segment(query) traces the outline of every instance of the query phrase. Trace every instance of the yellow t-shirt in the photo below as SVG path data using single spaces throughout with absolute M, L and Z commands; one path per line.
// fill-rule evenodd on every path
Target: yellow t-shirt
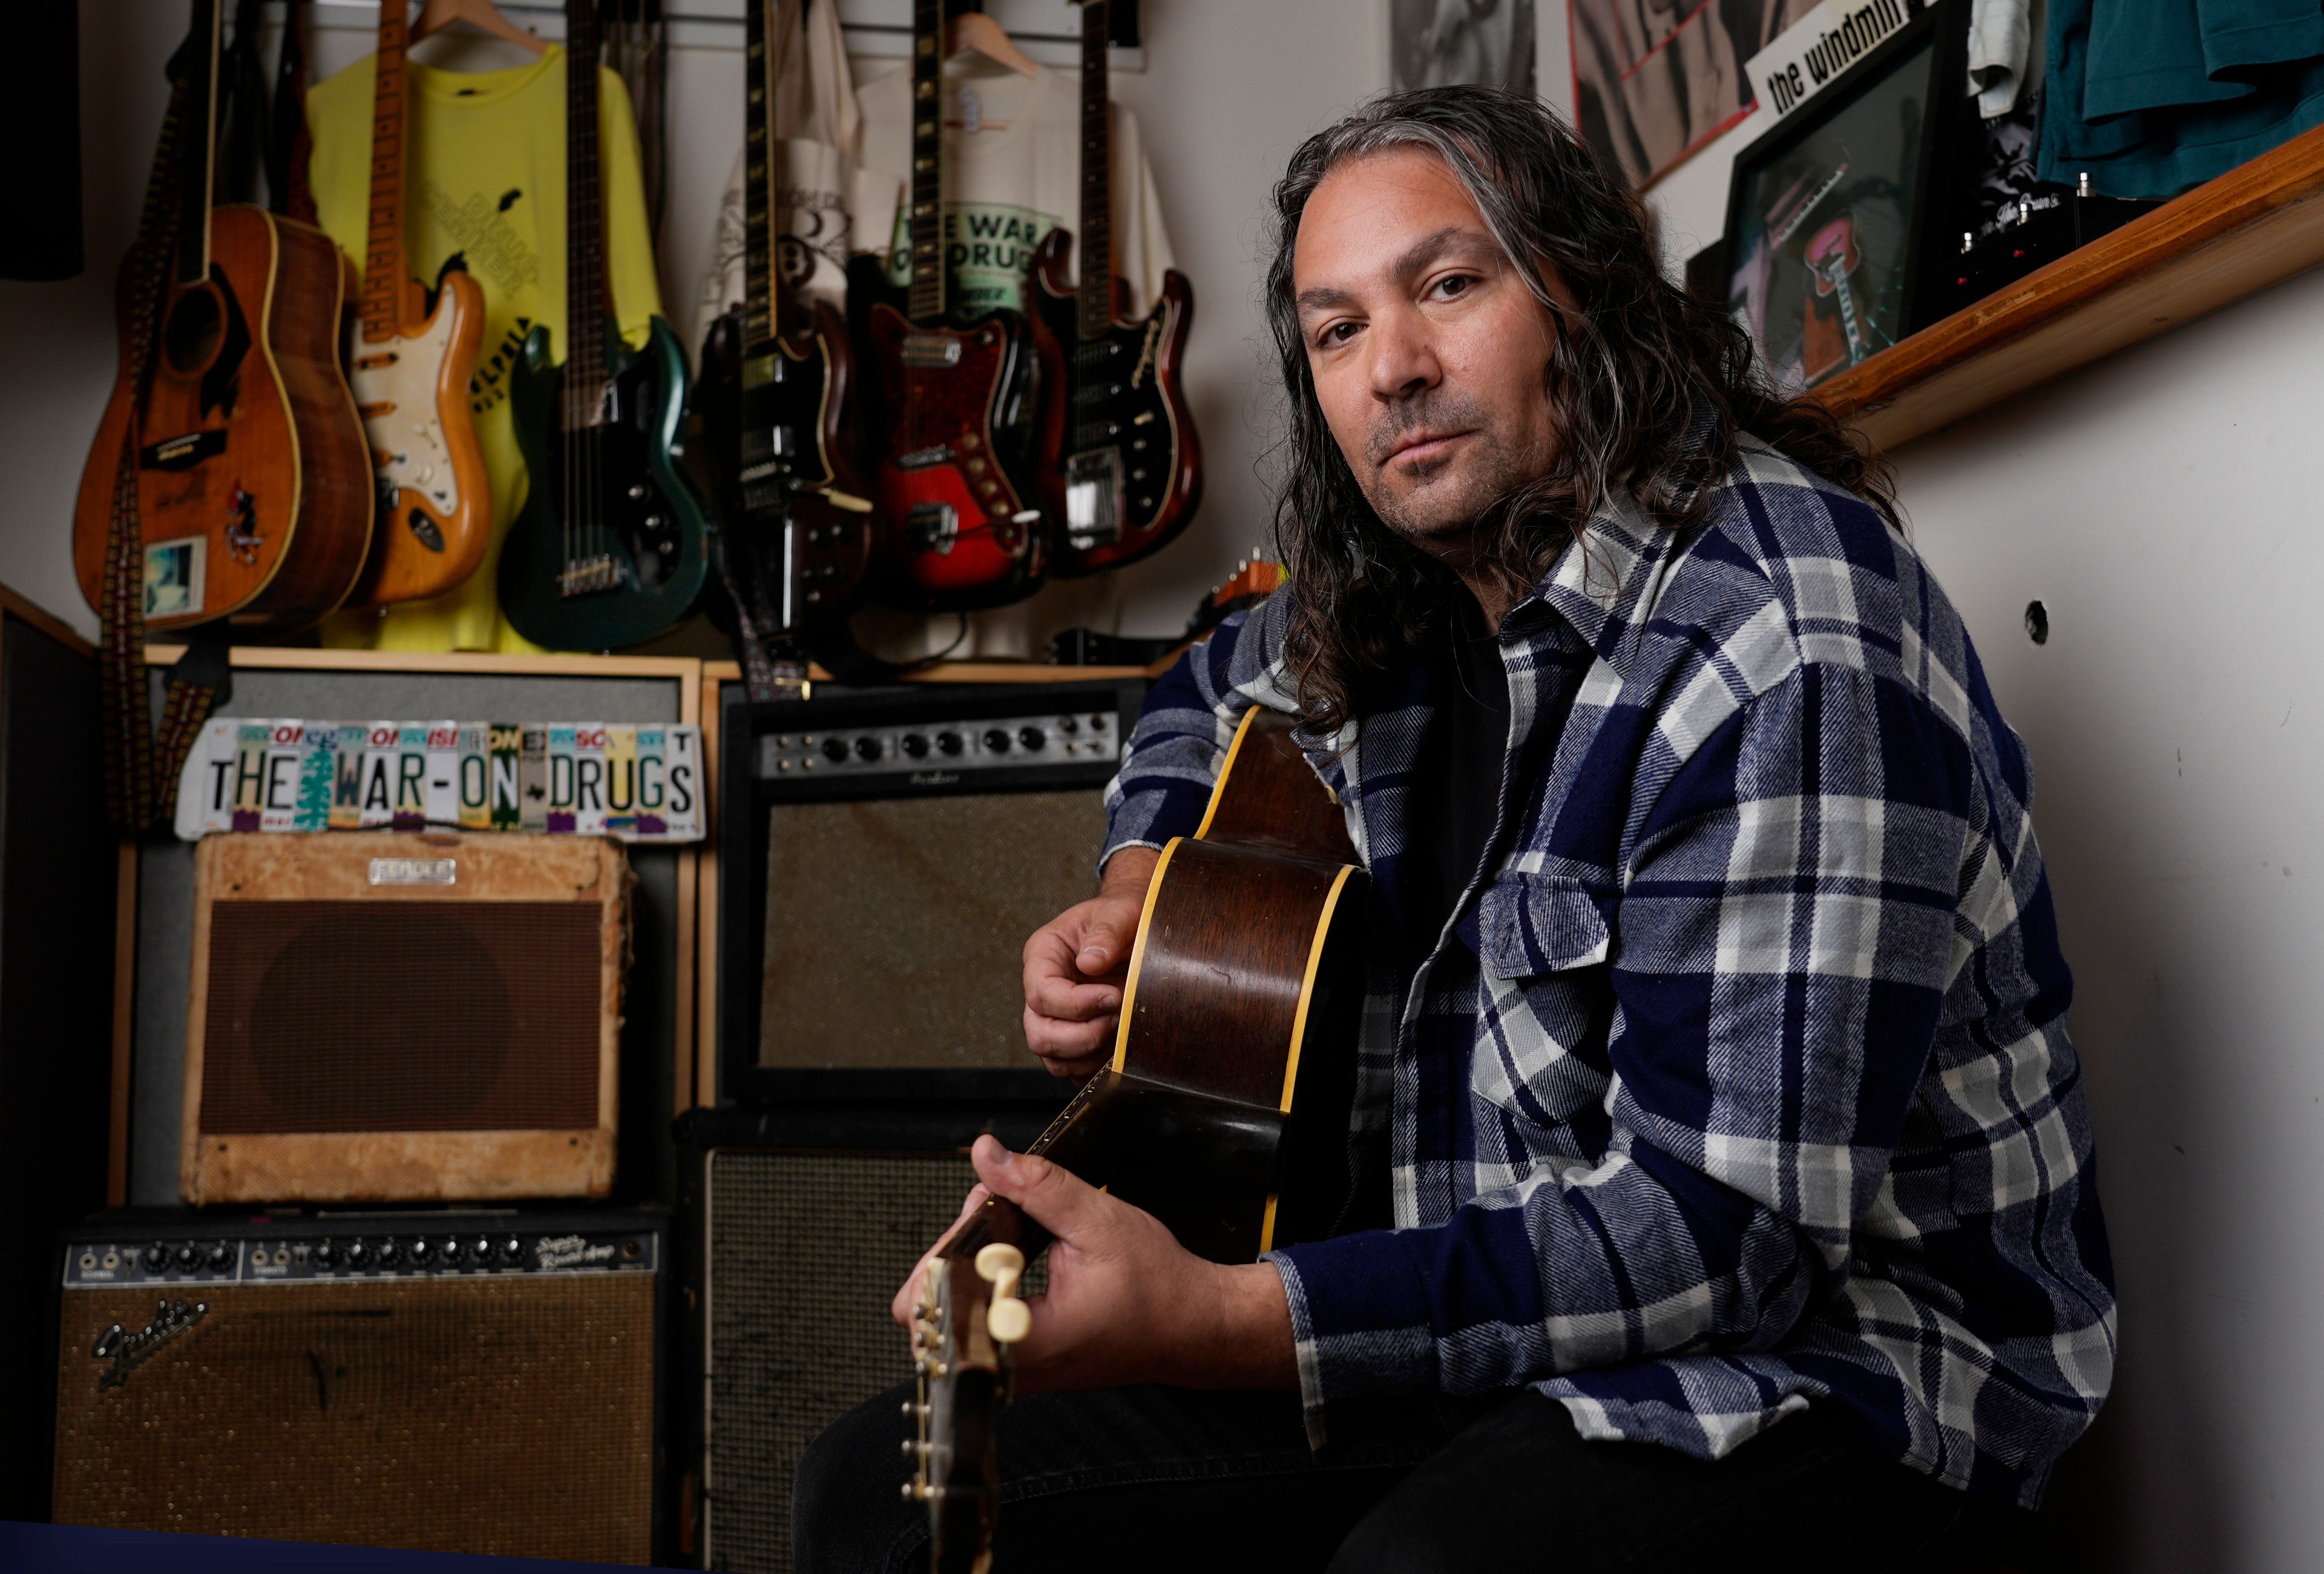
M 409 65 L 404 234 L 408 266 L 431 286 L 445 261 L 457 254 L 483 289 L 486 323 L 471 400 L 493 493 L 493 540 L 482 565 L 465 585 L 439 598 L 340 614 L 323 625 L 324 643 L 339 648 L 530 651 L 536 649 L 501 619 L 495 592 L 500 542 L 524 504 L 528 487 L 507 394 L 529 330 L 545 324 L 557 360 L 564 360 L 567 328 L 565 55 L 553 45 L 540 61 L 511 69 L 473 74 Z M 660 305 L 632 110 L 618 75 L 600 69 L 601 177 L 612 308 L 626 340 L 641 346 Z M 312 88 L 308 98 L 312 143 L 310 179 L 322 227 L 353 258 L 365 255 L 375 71 L 368 56 Z

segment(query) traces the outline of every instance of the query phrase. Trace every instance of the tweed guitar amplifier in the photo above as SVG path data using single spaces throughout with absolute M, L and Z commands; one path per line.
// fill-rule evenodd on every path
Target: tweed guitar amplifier
M 652 1213 L 567 1212 L 383 1213 L 254 1220 L 103 1221 L 77 1227 L 65 1244 L 58 1354 L 53 1515 L 59 1523 L 638 1564 L 655 1559 L 664 1496 L 655 1486 L 663 1389 L 657 1345 L 666 1323 L 665 1219 Z
M 627 866 L 619 846 L 608 840 L 551 836 L 330 833 L 212 835 L 198 847 L 184 1092 L 181 1195 L 188 1203 L 444 1199 L 602 1195 L 611 1190 L 614 1160 L 621 988 L 627 941 Z

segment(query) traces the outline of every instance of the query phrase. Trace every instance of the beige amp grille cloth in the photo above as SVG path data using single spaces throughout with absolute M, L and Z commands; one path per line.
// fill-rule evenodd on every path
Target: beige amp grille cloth
M 1106 829 L 1102 792 L 1093 789 L 929 799 L 776 805 L 770 810 L 765 951 L 759 1059 L 762 1068 L 1033 1068 L 1022 1034 L 1022 944 L 1034 929 L 1094 893 L 1093 860 Z
M 183 1295 L 209 1303 L 208 1315 L 106 1390 L 90 1348 L 109 1323 L 139 1329 L 153 1319 L 152 1289 L 68 1290 L 63 1296 L 53 1517 L 62 1523 L 632 1564 L 650 1559 L 655 1277 L 631 1274 L 195 1287 Z

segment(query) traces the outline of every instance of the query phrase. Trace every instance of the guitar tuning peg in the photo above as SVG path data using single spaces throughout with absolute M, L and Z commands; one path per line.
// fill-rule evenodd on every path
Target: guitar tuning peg
M 993 1286 L 987 1320 L 988 1331 L 996 1344 L 1010 1345 L 1022 1340 L 1029 1330 L 1029 1308 L 1016 1293 L 1026 1264 L 1022 1252 L 1014 1245 L 995 1242 L 980 1249 L 974 1264 L 979 1275 Z

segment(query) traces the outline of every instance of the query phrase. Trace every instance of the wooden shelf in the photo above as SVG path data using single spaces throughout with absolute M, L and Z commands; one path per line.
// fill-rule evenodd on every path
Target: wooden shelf
M 2324 261 L 2324 128 L 2319 126 L 2236 168 L 1873 356 L 1814 390 L 1814 396 L 1878 445 L 1890 448 L 1968 417 L 2034 386 L 2219 309 Z

